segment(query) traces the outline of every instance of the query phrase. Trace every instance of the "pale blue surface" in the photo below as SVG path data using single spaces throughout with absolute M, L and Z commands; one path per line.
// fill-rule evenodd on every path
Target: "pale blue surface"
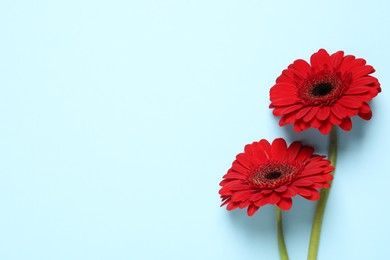
M 218 259 L 231 260 L 278 259 L 274 226 L 274 209 L 270 206 L 263 208 L 252 219 L 243 211 L 228 212 L 219 206 L 218 183 L 244 145 L 260 138 L 286 137 L 289 141 L 301 139 L 316 145 L 320 154 L 326 152 L 326 139 L 313 130 L 300 135 L 291 133 L 291 128 L 279 128 L 268 107 L 268 91 L 281 71 L 296 58 L 306 58 L 323 46 L 333 53 L 340 49 L 365 59 L 375 67 L 384 91 L 373 102 L 374 118 L 368 122 L 355 118 L 353 132 L 342 134 L 337 175 L 327 209 L 319 259 L 384 259 L 388 249 L 388 187 L 390 176 L 387 169 L 390 125 L 389 120 L 389 63 L 390 59 L 389 6 L 385 0 L 373 4 L 367 1 L 157 1 L 0 1 L 0 206 L 0 260 L 175 259 Z M 285 214 L 287 244 L 291 259 L 305 259 L 314 203 L 297 198 L 291 211 Z

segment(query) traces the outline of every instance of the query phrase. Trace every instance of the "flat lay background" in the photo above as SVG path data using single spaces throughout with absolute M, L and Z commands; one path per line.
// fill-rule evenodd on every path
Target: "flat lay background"
M 293 133 L 291 127 L 280 128 L 269 110 L 269 89 L 284 68 L 298 58 L 307 59 L 320 48 L 326 48 L 331 53 L 341 50 L 365 59 L 377 69 L 375 75 L 381 81 L 383 91 L 371 104 L 374 116 L 369 122 L 354 117 L 352 132 L 340 132 L 340 147 L 336 176 L 325 217 L 318 259 L 385 259 L 388 254 L 388 186 L 390 179 L 387 168 L 390 126 L 389 121 L 390 47 L 388 1 L 268 1 L 196 0 L 94 1 L 90 0 L 44 1 L 1 0 L 0 8 L 0 260 L 13 260 L 184 259 L 264 260 L 278 259 L 273 206 L 266 206 L 249 218 L 243 210 L 229 212 L 220 207 L 219 182 L 245 144 L 264 138 L 285 137 L 289 142 L 300 140 L 316 147 L 317 153 L 327 153 L 327 138 L 312 129 L 301 134 Z M 284 214 L 286 242 L 291 259 L 305 259 L 314 204 L 301 198 L 294 198 L 293 208 Z

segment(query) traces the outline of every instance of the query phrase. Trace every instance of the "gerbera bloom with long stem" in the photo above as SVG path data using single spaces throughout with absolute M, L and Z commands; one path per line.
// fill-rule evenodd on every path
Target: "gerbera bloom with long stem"
M 372 118 L 372 113 L 368 103 L 371 100 L 381 91 L 380 84 L 376 78 L 369 74 L 375 72 L 373 67 L 366 64 L 366 60 L 349 55 L 344 56 L 344 51 L 338 51 L 330 56 L 325 49 L 320 49 L 318 52 L 313 54 L 310 59 L 310 64 L 300 58 L 286 68 L 277 79 L 275 84 L 270 91 L 271 107 L 275 116 L 282 116 L 279 122 L 281 126 L 288 124 L 294 124 L 294 130 L 298 132 L 311 128 L 318 128 L 321 133 L 325 134 L 329 133 L 333 125 L 338 126 L 346 131 L 351 130 L 352 126 L 351 117 L 358 115 L 363 119 L 368 120 Z
M 262 139 L 258 142 L 254 142 L 245 146 L 244 153 L 238 154 L 232 166 L 224 176 L 220 184 L 222 187 L 219 192 L 223 202 L 221 206 L 226 205 L 228 210 L 232 210 L 236 208 L 247 208 L 248 215 L 251 216 L 261 207 L 267 204 L 276 204 L 281 210 L 289 210 L 292 205 L 292 196 L 299 195 L 310 200 L 315 200 L 319 199 L 320 195 L 317 189 L 330 187 L 329 181 L 333 178 L 330 173 L 334 170 L 329 161 L 323 156 L 313 154 L 314 149 L 308 146 L 304 146 L 299 142 L 294 142 L 288 148 L 284 139 L 279 138 L 274 140 L 271 145 L 267 140 Z

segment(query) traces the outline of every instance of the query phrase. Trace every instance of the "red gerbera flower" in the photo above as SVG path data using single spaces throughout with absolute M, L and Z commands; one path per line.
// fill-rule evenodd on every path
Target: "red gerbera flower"
M 289 210 L 292 205 L 292 196 L 299 195 L 310 200 L 317 200 L 320 196 L 317 189 L 330 187 L 329 181 L 334 177 L 329 173 L 334 170 L 329 161 L 323 156 L 313 154 L 314 148 L 307 146 L 302 146 L 300 142 L 294 142 L 288 148 L 284 139 L 279 138 L 274 140 L 271 145 L 267 140 L 263 139 L 258 142 L 254 142 L 245 146 L 244 153 L 238 154 L 232 166 L 224 176 L 220 184 L 222 187 L 219 192 L 223 202 L 221 206 L 227 204 L 227 209 L 232 210 L 238 207 L 243 208 L 248 207 L 247 212 L 250 217 L 261 207 L 267 204 L 275 204 L 283 210 Z
M 279 123 L 282 126 L 288 124 L 294 124 L 294 130 L 298 132 L 305 130 L 311 127 L 318 128 L 322 134 L 326 134 L 330 132 L 332 125 L 339 126 L 346 131 L 351 130 L 352 126 L 351 117 L 357 115 L 366 120 L 371 119 L 372 113 L 368 103 L 373 98 L 381 91 L 380 84 L 377 79 L 369 74 L 375 72 L 374 68 L 366 63 L 365 59 L 357 58 L 351 55 L 344 56 L 343 50 L 330 55 L 325 50 L 321 48 L 318 52 L 313 54 L 310 59 L 310 66 L 306 61 L 299 59 L 287 67 L 277 79 L 275 84 L 270 91 L 271 107 L 275 116 L 282 116 Z

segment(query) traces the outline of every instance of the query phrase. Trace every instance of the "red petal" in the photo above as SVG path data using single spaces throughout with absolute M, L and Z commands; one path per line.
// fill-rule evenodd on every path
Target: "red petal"
M 310 111 L 303 117 L 303 121 L 308 122 L 312 120 L 313 118 L 317 113 L 319 109 L 319 107 L 312 107 Z
M 219 194 L 222 196 L 231 196 L 232 192 L 232 191 L 228 189 L 223 188 L 219 190 Z
M 368 113 L 372 111 L 371 110 L 368 104 L 369 103 L 364 102 L 362 106 L 359 111 L 360 112 L 364 113 Z
M 285 154 L 287 150 L 287 145 L 285 140 L 281 138 L 278 138 L 274 140 L 272 144 L 271 149 L 272 158 L 276 160 L 278 160 L 282 158 Z
M 319 199 L 320 198 L 320 194 L 317 190 L 313 189 L 308 190 L 311 192 L 311 195 L 309 196 L 302 195 L 302 190 L 304 189 L 300 189 L 299 192 L 300 195 L 305 198 L 309 200 L 310 200 L 314 201 Z
M 330 113 L 329 118 L 330 123 L 333 125 L 338 125 L 340 124 L 342 120 L 338 118 L 338 117 L 333 114 L 335 113 Z
M 236 172 L 238 172 L 244 174 L 248 172 L 248 169 L 240 164 L 238 161 L 234 161 L 232 164 L 232 168 L 230 168 Z
M 267 204 L 268 204 L 268 199 L 264 198 L 255 202 L 254 203 L 257 207 L 261 207 Z
M 293 112 L 294 113 L 287 114 L 282 117 L 279 122 L 279 125 L 282 126 L 288 124 L 294 123 L 295 121 L 295 113 Z
M 297 141 L 295 141 L 288 147 L 287 152 L 285 158 L 286 161 L 290 161 L 294 160 L 299 152 L 302 145 L 301 146 L 301 142 Z
M 352 122 L 350 118 L 351 117 L 347 117 L 345 118 L 344 118 L 340 125 L 339 125 L 342 129 L 346 131 L 350 131 L 352 128 Z
M 316 115 L 319 120 L 322 121 L 328 118 L 330 112 L 330 108 L 327 106 L 322 106 L 324 107 L 320 107 L 317 113 L 317 115 Z
M 334 103 L 331 109 L 332 113 L 338 117 L 339 119 L 343 119 L 346 115 L 345 109 L 340 105 L 336 103 Z
M 277 204 L 278 207 L 283 210 L 287 210 L 291 209 L 292 205 L 292 199 L 290 198 L 282 198 Z
M 276 83 L 286 83 L 295 84 L 295 80 L 290 78 L 284 74 L 284 70 L 281 75 L 276 79 Z
M 220 185 L 227 189 L 231 187 L 231 186 L 238 185 L 242 184 L 242 180 L 234 180 L 226 181 L 228 180 L 225 180 L 221 181 Z
M 234 191 L 239 191 L 248 190 L 252 188 L 247 184 L 236 184 L 231 186 L 229 185 L 230 186 L 225 185 L 224 187 L 229 188 L 229 190 Z
M 259 146 L 262 148 L 265 155 L 267 159 L 269 159 L 271 154 L 271 146 L 269 142 L 267 140 L 264 139 L 260 140 L 260 141 L 258 145 Z
M 374 69 L 372 66 L 368 65 L 364 66 L 362 66 L 353 70 L 352 75 L 352 80 L 354 80 L 367 75 L 376 71 Z
M 257 201 L 265 197 L 264 196 L 262 193 L 258 192 L 255 192 L 257 193 L 251 195 L 249 198 L 249 200 L 253 201 Z
M 306 178 L 305 179 L 301 179 L 294 181 L 294 185 L 299 187 L 303 187 L 310 186 L 313 184 L 313 181 L 311 181 Z
M 333 180 L 333 175 L 329 174 L 332 173 L 334 171 L 334 167 L 330 166 L 327 170 L 326 168 L 326 172 L 330 172 L 328 174 L 324 174 L 323 177 L 326 178 L 327 181 L 329 181 Z
M 325 179 L 327 178 L 325 178 L 321 175 L 315 175 L 311 176 L 307 176 L 306 175 L 305 180 L 311 181 L 315 183 L 320 183 L 328 181 Z
M 351 82 L 350 87 L 350 88 L 364 86 L 370 86 L 374 85 L 378 82 L 377 78 L 376 78 L 372 76 L 366 76 L 357 79 Z
M 286 97 L 280 97 L 276 98 L 272 98 L 271 101 L 272 105 L 277 106 L 284 106 L 296 104 L 297 102 L 296 98 Z
M 239 207 L 239 203 L 231 202 L 227 205 L 226 209 L 230 211 L 235 209 Z
M 361 86 L 357 87 L 351 87 L 344 93 L 347 95 L 361 94 L 363 93 L 370 92 L 370 90 L 371 90 L 369 86 Z
M 343 59 L 344 53 L 343 51 L 339 51 L 331 55 L 331 63 L 332 63 L 334 68 L 335 68 L 337 71 Z
M 324 133 L 324 135 L 329 133 L 331 131 L 332 125 L 328 120 L 326 122 L 325 120 L 319 128 L 319 130 L 323 135 Z
M 362 104 L 363 103 L 359 100 L 355 98 L 348 96 L 343 96 L 338 100 L 338 104 L 340 104 L 344 106 L 344 107 L 355 108 L 359 108 Z
M 328 67 L 329 67 L 330 59 L 330 57 L 328 53 L 324 49 L 320 49 L 318 52 L 313 54 L 310 59 L 311 66 L 316 70 L 319 71 Z
M 312 122 L 310 122 L 312 127 L 315 128 L 319 128 L 321 126 L 322 122 L 315 117 L 310 121 Z
M 313 153 L 314 152 L 314 148 L 307 146 L 303 146 L 300 150 L 296 158 L 297 161 L 305 161 L 310 158 L 310 157 Z
M 283 70 L 282 74 L 288 78 L 294 83 L 295 83 L 301 80 L 301 78 L 296 74 L 295 74 L 293 70 L 289 69 L 284 69 L 286 70 Z
M 308 73 L 310 72 L 311 68 L 309 64 L 304 60 L 300 59 L 299 59 L 295 61 L 291 67 L 295 68 L 294 69 L 295 74 L 302 78 L 306 78 Z
M 254 145 L 252 144 L 249 144 L 245 145 L 244 149 L 244 153 L 247 154 L 251 155 L 255 154 L 253 152 Z
M 292 197 L 296 195 L 297 193 L 297 189 L 291 186 L 284 192 L 283 192 L 281 196 L 284 197 Z
M 247 212 L 248 216 L 252 216 L 256 213 L 255 212 L 260 208 L 258 207 L 253 204 L 252 204 L 248 206 Z
M 245 178 L 245 175 L 241 173 L 239 173 L 232 171 L 230 171 L 224 175 L 223 178 L 226 179 L 241 179 Z
M 289 188 L 288 187 L 284 185 L 282 186 L 281 186 L 275 189 L 275 191 L 280 193 L 285 191 Z
M 254 156 L 256 159 L 257 163 L 261 162 L 265 162 L 268 161 L 268 153 L 265 152 L 264 147 L 260 145 L 257 143 L 254 148 Z
M 310 128 L 310 123 L 306 122 L 303 121 L 303 120 L 299 120 L 295 123 L 299 124 L 300 129 L 302 130 L 306 130 Z
M 313 192 L 313 189 L 300 188 L 298 191 L 298 194 L 305 197 L 309 197 L 312 196 Z
M 231 197 L 232 201 L 236 202 L 246 200 L 248 199 L 250 195 L 251 195 L 256 191 L 252 190 L 246 190 L 244 191 L 238 191 L 234 193 L 233 193 Z
M 367 103 L 363 103 L 363 106 L 360 108 L 358 116 L 359 115 L 362 119 L 366 120 L 370 120 L 372 117 L 372 113 L 370 108 L 368 104 Z
M 299 123 L 297 121 L 294 125 L 294 130 L 295 132 L 299 132 L 303 131 L 303 129 Z
M 355 56 L 351 55 L 348 55 L 344 56 L 342 60 L 338 69 L 338 71 L 342 72 L 342 73 L 346 72 L 344 71 L 350 68 L 348 67 L 350 67 L 352 62 L 355 60 Z
M 367 102 L 373 99 L 373 98 L 376 94 L 374 95 L 371 90 L 373 89 L 371 87 L 370 91 L 369 91 L 365 93 L 363 93 L 352 95 L 349 97 L 360 99 L 360 101 L 365 102 Z
M 236 156 L 236 161 L 240 163 L 243 166 L 248 169 L 250 169 L 254 166 L 256 165 L 254 163 L 249 156 L 243 153 L 241 153 Z
M 276 116 L 281 116 L 289 113 L 294 112 L 298 110 L 304 106 L 301 104 L 296 104 L 294 105 L 293 105 L 285 107 L 280 107 L 276 108 L 273 110 L 273 114 Z
M 358 109 L 356 108 L 357 109 L 349 108 L 345 107 L 344 109 L 346 113 L 346 115 L 350 117 L 354 116 L 358 114 Z
M 227 199 L 219 206 L 221 207 L 229 203 L 230 201 L 231 200 Z
M 271 204 L 276 204 L 280 201 L 281 197 L 280 195 L 275 192 L 274 191 L 268 199 L 268 203 Z
M 284 94 L 287 94 L 285 93 L 296 96 L 297 90 L 297 88 L 295 84 L 288 82 L 287 83 L 283 82 L 281 83 L 277 83 L 273 86 L 271 87 L 270 92 L 271 100 L 273 96 L 273 98 L 277 98 L 279 96 L 289 96 Z
M 241 201 L 239 205 L 239 208 L 242 209 L 248 207 L 251 203 L 252 205 L 252 202 L 247 200 L 248 201 Z
M 299 119 L 304 117 L 311 109 L 311 107 L 305 107 L 301 109 L 296 113 L 296 119 Z
M 355 56 L 351 55 L 346 55 L 348 56 L 345 56 L 342 63 L 339 68 L 339 70 L 342 74 L 351 72 L 356 68 L 362 66 L 364 66 L 366 62 L 364 59 L 359 59 L 361 58 L 356 59 Z
M 232 190 L 232 187 L 234 187 L 234 190 L 245 190 L 250 189 L 250 186 L 247 184 L 243 183 L 243 181 L 241 180 L 226 180 L 225 179 L 226 183 L 221 183 L 225 181 L 223 181 L 219 184 L 224 186 L 221 189 L 221 191 L 226 189 L 227 190 Z
M 300 177 L 303 177 L 301 178 L 306 179 L 307 176 L 317 175 L 322 173 L 323 172 L 323 168 L 320 168 L 316 167 L 318 168 L 313 168 L 309 169 L 305 168 L 301 174 Z
M 322 158 L 326 158 L 323 156 L 319 156 L 317 157 L 312 157 L 308 164 L 306 165 L 305 169 L 315 169 L 323 167 L 328 167 L 330 165 L 330 161 Z M 319 160 L 316 160 L 316 158 L 319 158 Z

